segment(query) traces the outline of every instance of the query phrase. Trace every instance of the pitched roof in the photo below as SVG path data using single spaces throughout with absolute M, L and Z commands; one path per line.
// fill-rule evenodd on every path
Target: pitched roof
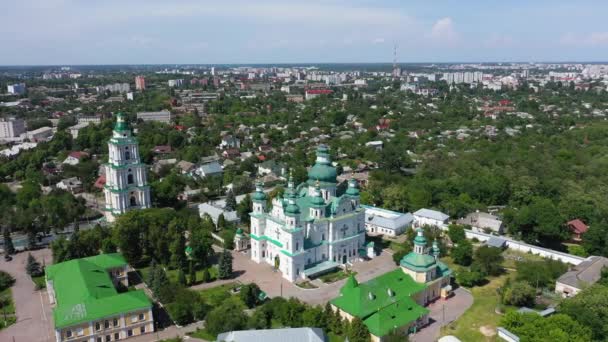
M 602 270 L 606 267 L 608 267 L 608 258 L 599 256 L 592 256 L 587 259 L 576 266 L 571 270 L 558 277 L 557 282 L 581 289 L 584 286 L 593 284 L 600 279 Z
M 86 152 L 80 151 L 74 151 L 69 153 L 69 156 L 78 159 L 80 159 L 84 157 L 88 157 L 90 155 Z
M 364 283 L 359 284 L 350 279 L 340 291 L 340 296 L 330 301 L 333 305 L 350 314 L 361 318 L 375 336 L 384 336 L 396 326 L 402 326 L 426 314 L 428 310 L 418 305 L 411 297 L 426 288 L 425 284 L 415 282 L 412 278 L 400 269 L 396 269 Z
M 104 254 L 86 258 L 72 260 L 48 266 L 46 270 L 46 280 L 52 281 L 58 306 L 53 311 L 55 328 L 61 328 L 121 313 L 151 307 L 151 302 L 142 290 L 132 291 L 119 294 L 116 290 L 107 269 L 125 266 L 127 263 L 120 253 Z
M 568 227 L 570 227 L 573 232 L 579 234 L 581 234 L 587 232 L 588 228 L 588 226 L 579 219 L 575 219 L 568 222 L 567 223 Z
M 365 210 L 365 222 L 371 224 L 382 227 L 390 229 L 397 229 L 411 225 L 411 224 L 414 219 L 412 213 L 402 213 L 379 208 L 371 206 L 361 205 Z
M 412 214 L 415 216 L 423 217 L 433 219 L 439 221 L 444 221 L 448 219 L 449 215 L 443 213 L 435 210 L 428 209 L 422 208 Z
M 283 342 L 287 341 L 292 342 L 325 342 L 325 335 L 321 328 L 311 328 L 305 327 L 303 328 L 288 328 L 276 329 L 254 330 L 233 331 L 220 334 L 217 337 L 217 341 L 234 342 Z

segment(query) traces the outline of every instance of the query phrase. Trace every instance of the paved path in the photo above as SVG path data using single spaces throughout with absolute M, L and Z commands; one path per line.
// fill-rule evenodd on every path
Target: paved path
M 316 289 L 303 289 L 294 285 L 281 277 L 280 273 L 276 272 L 272 266 L 265 263 L 257 263 L 251 260 L 248 253 L 238 252 L 232 252 L 233 256 L 233 272 L 238 275 L 234 279 L 215 281 L 211 283 L 195 285 L 192 289 L 205 289 L 236 281 L 243 283 L 249 283 L 254 282 L 271 297 L 279 296 L 288 297 L 295 297 L 309 304 L 316 305 L 323 305 L 338 295 L 340 289 L 346 281 L 346 279 L 330 284 L 325 284 Z M 395 269 L 397 267 L 393 261 L 390 253 L 384 251 L 378 256 L 372 260 L 364 262 L 355 262 L 351 269 L 358 273 L 356 277 L 359 282 L 364 282 L 385 273 Z
M 438 300 L 426 307 L 431 311 L 430 314 L 431 324 L 423 328 L 417 333 L 410 336 L 409 341 L 416 342 L 423 342 L 436 341 L 440 336 L 440 328 L 454 321 L 462 315 L 473 303 L 473 297 L 471 293 L 462 288 L 459 288 L 454 291 L 454 296 L 453 296 L 447 300 Z
M 24 252 L 13 256 L 13 260 L 9 262 L 4 261 L 2 257 L 0 261 L 0 269 L 9 273 L 16 278 L 16 282 L 12 289 L 12 293 L 15 304 L 17 318 L 17 322 L 7 328 L 0 331 L 0 341 L 15 342 L 48 342 L 55 341 L 55 336 L 53 330 L 53 324 L 52 313 L 47 294 L 45 290 L 39 291 L 35 291 L 35 286 L 31 279 L 25 272 L 25 266 L 28 254 Z M 41 264 L 45 260 L 46 264 L 50 264 L 52 259 L 50 249 L 44 249 L 31 252 Z

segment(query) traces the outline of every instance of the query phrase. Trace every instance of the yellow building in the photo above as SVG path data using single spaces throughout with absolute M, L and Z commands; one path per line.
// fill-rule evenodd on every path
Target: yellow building
M 46 267 L 46 280 L 50 301 L 54 305 L 53 314 L 55 329 L 56 341 L 95 342 L 107 342 L 120 340 L 154 331 L 154 321 L 151 302 L 143 290 L 129 291 L 118 293 L 117 287 L 128 288 L 128 265 L 122 255 L 114 253 L 72 260 Z

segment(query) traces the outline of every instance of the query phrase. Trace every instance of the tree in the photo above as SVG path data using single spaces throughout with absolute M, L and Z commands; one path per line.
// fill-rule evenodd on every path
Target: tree
M 251 198 L 249 194 L 246 194 L 244 198 L 237 206 L 236 210 L 239 217 L 241 223 L 245 224 L 249 224 L 250 220 L 250 214 L 252 210 L 252 205 L 253 203 Z
M 232 266 L 233 268 L 232 262 L 233 262 L 231 253 L 228 250 L 224 249 L 221 255 L 220 254 L 218 269 L 219 267 L 218 274 L 218 278 L 221 279 L 227 279 L 231 277 L 232 275 Z
M 178 232 L 171 246 L 171 262 L 172 266 L 176 268 L 180 268 L 184 267 L 186 263 L 185 246 L 185 238 L 183 232 Z
M 202 273 L 202 276 L 201 280 L 203 283 L 207 283 L 208 282 L 211 280 L 210 275 L 208 268 L 205 268 Z
M 542 317 L 535 313 L 519 313 L 515 311 L 511 311 L 505 315 L 501 321 L 501 325 L 519 337 L 521 341 L 549 342 L 556 341 L 567 341 L 588 342 L 592 341 L 592 335 L 590 329 L 577 322 L 567 315 L 559 313 L 548 317 Z
M 502 255 L 502 250 L 498 248 L 486 246 L 482 246 L 475 251 L 474 258 L 474 262 L 472 267 L 479 271 L 483 274 L 492 276 L 496 276 L 501 274 L 503 270 L 502 263 L 504 259 Z
M 464 228 L 462 225 L 450 224 L 448 228 L 448 235 L 453 244 L 459 244 L 461 241 L 466 240 L 466 236 Z
M 251 309 L 257 305 L 259 301 L 259 295 L 261 292 L 260 288 L 254 283 L 241 286 L 240 297 L 247 307 Z
M 197 281 L 196 276 L 196 269 L 195 269 L 193 261 L 191 260 L 189 263 L 189 283 L 191 286 L 196 284 Z
M 178 271 L 177 280 L 179 284 L 184 286 L 187 285 L 187 281 L 185 273 L 182 268 L 179 268 Z
M 459 272 L 457 272 L 456 277 L 457 282 L 462 286 L 468 287 L 472 287 L 481 284 L 485 279 L 483 274 L 478 271 L 466 270 L 462 270 Z
M 0 271 L 0 292 L 1 292 L 14 285 L 15 281 L 15 279 L 8 273 L 4 271 Z
M 521 261 L 516 263 L 517 275 L 516 279 L 520 281 L 524 281 L 535 287 L 554 289 L 556 279 L 568 270 L 568 266 L 557 260 L 545 259 L 537 261 Z
M 206 329 L 214 335 L 227 331 L 240 330 L 244 329 L 247 325 L 248 318 L 244 311 L 244 307 L 236 301 L 232 300 L 226 300 L 219 306 L 209 312 L 206 318 Z
M 317 305 L 313 307 L 309 307 L 303 312 L 302 317 L 302 322 L 303 326 L 309 327 L 313 327 L 324 328 L 325 323 L 324 320 L 323 309 Z
M 225 203 L 225 210 L 229 211 L 233 211 L 236 210 L 237 206 L 237 204 L 235 196 L 232 190 L 228 190 L 226 197 Z
M 520 306 L 534 306 L 536 292 L 534 288 L 527 282 L 523 281 L 517 281 L 505 287 L 502 296 L 502 300 L 503 304 L 509 305 Z
M 467 266 L 471 265 L 473 256 L 473 246 L 468 240 L 462 240 L 452 249 L 451 254 L 452 258 L 457 265 Z
M 264 307 L 260 307 L 259 309 L 255 310 L 253 314 L 249 320 L 248 327 L 251 329 L 267 329 L 271 327 L 272 312 Z
M 220 230 L 226 227 L 226 221 L 224 216 L 222 212 L 218 217 L 217 222 L 217 230 Z
M 367 327 L 359 317 L 355 317 L 351 322 L 350 326 L 347 333 L 350 342 L 370 342 L 370 335 L 369 331 Z
M 214 252 L 212 246 L 212 238 L 209 230 L 199 228 L 192 231 L 190 238 L 190 246 L 192 249 L 192 259 L 201 267 L 207 267 L 209 264 L 209 259 L 214 256 Z
M 15 249 L 11 238 L 9 229 L 5 228 L 3 232 L 4 244 L 4 248 L 5 254 L 10 255 L 14 254 L 15 253 Z
M 579 323 L 591 329 L 594 340 L 603 341 L 608 334 L 608 286 L 605 286 L 596 284 L 585 289 L 573 297 L 565 300 L 559 305 L 558 311 L 571 317 Z
M 26 264 L 26 273 L 32 277 L 37 277 L 43 274 L 43 271 L 39 262 L 33 257 L 31 253 L 28 253 L 28 256 Z

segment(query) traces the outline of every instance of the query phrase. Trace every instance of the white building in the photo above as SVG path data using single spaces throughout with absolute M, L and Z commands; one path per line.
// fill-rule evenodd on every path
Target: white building
M 167 124 L 171 122 L 172 117 L 171 113 L 167 110 L 161 110 L 163 111 L 151 112 L 138 112 L 137 114 L 137 118 L 138 120 L 147 121 L 155 121 L 164 123 L 168 123 Z
M 15 84 L 7 85 L 7 92 L 10 94 L 21 95 L 25 94 L 26 88 L 26 87 L 25 83 L 17 83 L 19 84 Z
M 283 277 L 291 282 L 313 276 L 318 274 L 358 260 L 361 254 L 365 255 L 365 234 L 364 211 L 359 202 L 359 191 L 355 180 L 351 180 L 344 194 L 337 194 L 337 173 L 331 162 L 327 146 L 321 145 L 317 150 L 316 164 L 308 172 L 308 181 L 296 186 L 291 177 L 284 195 L 273 199 L 271 211 L 266 208 L 266 196 L 262 190 L 261 184 L 256 184 L 256 191 L 252 197 L 253 209 L 251 216 L 251 259 L 259 263 L 264 262 L 273 266 L 280 271 Z
M 89 123 L 85 122 L 82 122 L 70 127 L 69 126 L 69 131 L 72 136 L 73 139 L 76 139 L 80 130 L 86 127 L 88 127 Z
M 137 139 L 133 137 L 129 126 L 123 117 L 122 113 L 118 113 L 117 118 L 112 137 L 108 143 L 109 158 L 108 163 L 104 165 L 105 170 L 106 182 L 104 187 L 106 219 L 110 222 L 114 222 L 115 216 L 132 209 L 149 208 L 151 203 L 149 187 L 147 183 L 146 165 L 140 162 L 140 158 Z
M 425 226 L 433 226 L 441 228 L 444 228 L 447 224 L 449 217 L 449 215 L 443 213 L 435 210 L 427 209 L 422 208 L 413 213 L 414 217 L 414 222 L 413 226 L 416 228 Z
M 172 80 L 168 80 L 168 86 L 171 87 L 181 87 L 183 84 L 183 79 L 174 79 Z
M 414 218 L 411 213 L 402 213 L 376 207 L 363 205 L 362 207 L 365 209 L 365 225 L 367 233 L 376 234 L 380 234 L 390 236 L 396 236 L 402 234 L 412 225 Z
M 584 289 L 596 283 L 601 277 L 602 271 L 608 268 L 608 258 L 600 256 L 591 256 L 576 266 L 559 277 L 556 282 L 555 292 L 565 298 L 574 296 Z
M 0 138 L 17 138 L 22 134 L 26 132 L 25 124 L 25 120 L 12 118 L 7 120 L 5 119 L 0 119 Z
M 461 219 L 456 222 L 459 224 L 472 226 L 471 227 L 473 231 L 481 232 L 485 232 L 488 230 L 495 233 L 502 234 L 503 228 L 503 223 L 497 216 L 487 213 L 477 211 L 469 214 L 466 217 Z
M 50 127 L 40 127 L 40 128 L 30 131 L 29 130 L 26 134 L 26 138 L 33 142 L 36 142 L 45 141 L 53 136 L 53 129 Z

